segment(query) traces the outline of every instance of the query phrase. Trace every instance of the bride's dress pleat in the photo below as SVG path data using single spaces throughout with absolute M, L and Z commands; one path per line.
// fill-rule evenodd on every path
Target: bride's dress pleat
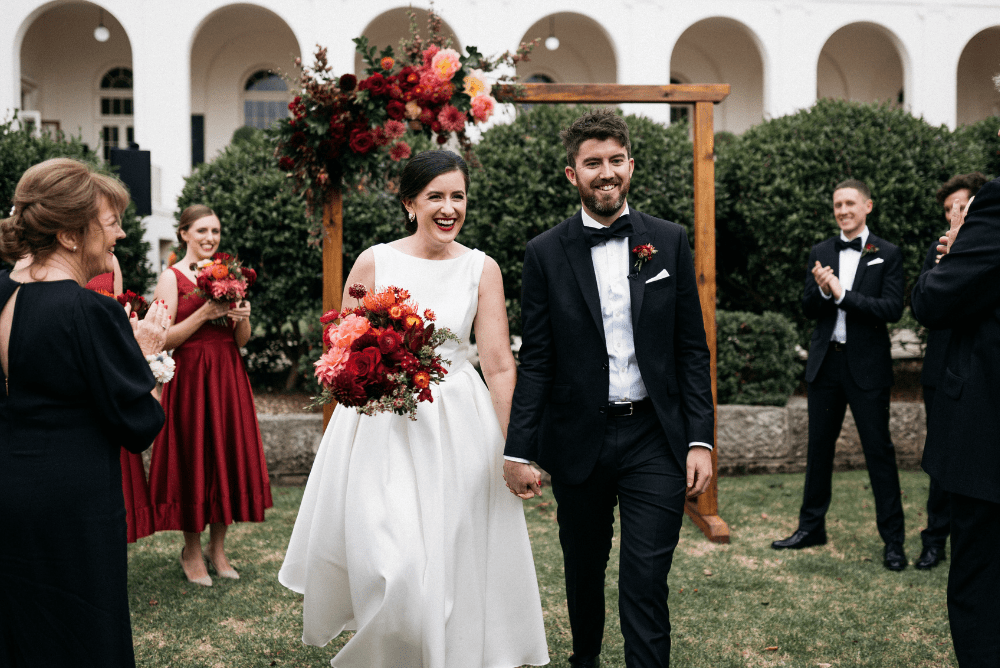
M 303 594 L 303 642 L 323 646 L 346 629 L 357 632 L 330 663 L 337 668 L 371 668 L 399 666 L 410 668 L 503 668 L 548 662 L 538 589 L 521 501 L 508 492 L 502 480 L 503 440 L 487 388 L 468 360 L 470 335 L 478 303 L 478 288 L 485 256 L 477 250 L 448 261 L 421 260 L 381 245 L 374 247 L 377 287 L 395 286 L 408 289 L 421 308 L 435 310 L 438 326 L 446 326 L 462 339 L 442 346 L 443 356 L 451 361 L 445 381 L 433 389 L 434 402 L 421 402 L 416 422 L 395 415 L 360 416 L 354 408 L 337 407 L 322 441 L 308 481 L 279 580 L 287 587 Z

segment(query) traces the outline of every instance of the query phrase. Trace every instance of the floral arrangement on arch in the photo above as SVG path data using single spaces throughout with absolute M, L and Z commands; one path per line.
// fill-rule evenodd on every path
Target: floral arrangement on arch
M 298 83 L 300 92 L 289 105 L 290 116 L 277 122 L 277 145 L 276 154 L 281 169 L 294 179 L 298 192 L 305 194 L 310 210 L 316 201 L 322 202 L 331 188 L 359 182 L 373 171 L 386 151 L 393 162 L 409 158 L 412 149 L 405 139 L 407 132 L 420 132 L 443 145 L 454 135 L 469 157 L 472 145 L 465 133 L 469 123 L 483 123 L 492 116 L 497 102 L 492 94 L 494 85 L 516 81 L 512 75 L 493 76 L 499 67 L 508 65 L 510 73 L 518 62 L 526 60 L 534 43 L 522 43 L 515 53 L 507 52 L 496 58 L 486 58 L 473 46 L 467 47 L 465 56 L 451 47 L 450 40 L 442 34 L 442 19 L 431 9 L 428 19 L 429 40 L 419 37 L 415 12 L 410 12 L 410 37 L 401 41 L 401 53 L 398 57 L 391 46 L 379 51 L 362 36 L 353 40 L 366 65 L 366 76 L 360 80 L 352 74 L 333 75 L 327 59 L 327 48 L 317 46 L 314 65 L 302 66 L 300 57 L 294 62 L 303 69 Z

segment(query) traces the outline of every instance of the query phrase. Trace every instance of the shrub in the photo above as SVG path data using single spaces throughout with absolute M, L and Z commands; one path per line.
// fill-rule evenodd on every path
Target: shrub
M 37 137 L 24 130 L 20 130 L 15 118 L 0 124 L 0 218 L 7 217 L 13 203 L 13 195 L 19 179 L 28 168 L 43 161 L 57 157 L 65 157 L 80 160 L 105 173 L 112 173 L 100 160 L 97 154 L 89 149 L 80 137 L 67 137 L 59 132 L 54 138 L 45 133 Z M 155 279 L 155 275 L 147 263 L 146 257 L 150 247 L 149 243 L 143 240 L 144 230 L 141 220 L 135 213 L 135 204 L 131 204 L 122 217 L 122 226 L 126 234 L 125 238 L 117 242 L 115 252 L 122 270 L 124 287 L 142 295 L 148 290 Z
M 512 335 L 520 333 L 521 266 L 527 241 L 573 214 L 580 208 L 579 194 L 564 176 L 565 153 L 557 134 L 585 111 L 585 107 L 538 105 L 520 113 L 512 124 L 495 126 L 484 133 L 475 151 L 483 169 L 473 170 L 467 219 L 460 241 L 477 247 L 495 259 L 501 267 Z M 628 204 L 645 213 L 680 223 L 691 232 L 693 219 L 692 149 L 686 124 L 666 127 L 643 117 L 626 115 L 636 165 Z
M 947 127 L 934 127 L 898 108 L 821 99 L 811 109 L 763 123 L 748 130 L 740 139 L 719 146 L 717 200 L 717 259 L 720 303 L 723 308 L 761 312 L 771 310 L 781 312 L 798 325 L 804 346 L 813 324 L 805 319 L 800 306 L 809 247 L 838 232 L 832 213 L 832 187 L 846 178 L 862 179 L 872 189 L 874 208 L 867 221 L 873 232 L 902 248 L 908 302 L 909 289 L 918 276 L 929 242 L 941 232 L 942 216 L 934 195 L 940 184 L 957 172 L 972 171 L 974 156 L 962 154 Z
M 958 128 L 955 133 L 959 146 L 959 150 L 963 152 L 963 157 L 969 161 L 970 166 L 968 171 L 977 170 L 993 178 L 1000 176 L 1000 139 L 997 135 L 1000 124 L 1000 116 L 993 116 L 976 123 Z
M 794 326 L 789 319 L 778 313 L 753 314 L 748 312 L 719 310 L 716 314 L 717 330 L 717 395 L 719 404 L 751 404 L 784 406 L 797 385 L 802 369 L 795 352 L 798 337 Z

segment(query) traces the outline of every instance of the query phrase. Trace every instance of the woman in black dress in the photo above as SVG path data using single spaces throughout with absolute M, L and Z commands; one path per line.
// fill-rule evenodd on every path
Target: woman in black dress
M 0 559 L 0 666 L 134 666 L 127 594 L 126 526 L 119 459 L 120 446 L 137 453 L 149 446 L 165 419 L 155 395 L 156 381 L 144 356 L 162 350 L 168 319 L 162 304 L 155 304 L 142 322 L 128 318 L 116 300 L 83 288 L 91 277 L 111 270 L 109 254 L 123 234 L 119 221 L 129 196 L 120 183 L 70 159 L 53 159 L 30 168 L 17 184 L 11 216 L 0 222 L 0 256 L 10 262 L 31 253 L 31 265 L 13 272 L 0 271 L 0 358 L 5 386 L 0 403 L 0 531 L 4 544 Z

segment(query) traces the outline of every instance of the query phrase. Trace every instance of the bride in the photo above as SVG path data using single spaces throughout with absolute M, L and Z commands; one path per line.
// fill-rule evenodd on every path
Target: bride
M 336 667 L 504 668 L 548 663 L 540 601 L 522 505 L 503 488 L 503 447 L 517 371 L 510 350 L 501 273 L 496 261 L 455 241 L 464 221 L 469 177 L 464 160 L 448 150 L 423 151 L 410 160 L 402 173 L 399 194 L 411 236 L 365 250 L 354 265 L 346 284 L 363 283 L 369 291 L 391 285 L 408 290 L 420 308 L 434 310 L 437 325 L 451 329 L 462 341 L 444 343 L 439 350 L 451 363 L 444 381 L 433 389 L 433 402 L 420 403 L 416 422 L 394 414 L 359 415 L 355 409 L 338 405 L 325 433 L 311 471 L 279 579 L 283 585 L 303 595 L 303 642 L 321 647 L 345 630 L 357 631 L 330 663 Z M 470 334 L 474 328 L 487 389 L 468 359 Z M 345 293 L 343 305 L 346 310 L 358 304 Z

